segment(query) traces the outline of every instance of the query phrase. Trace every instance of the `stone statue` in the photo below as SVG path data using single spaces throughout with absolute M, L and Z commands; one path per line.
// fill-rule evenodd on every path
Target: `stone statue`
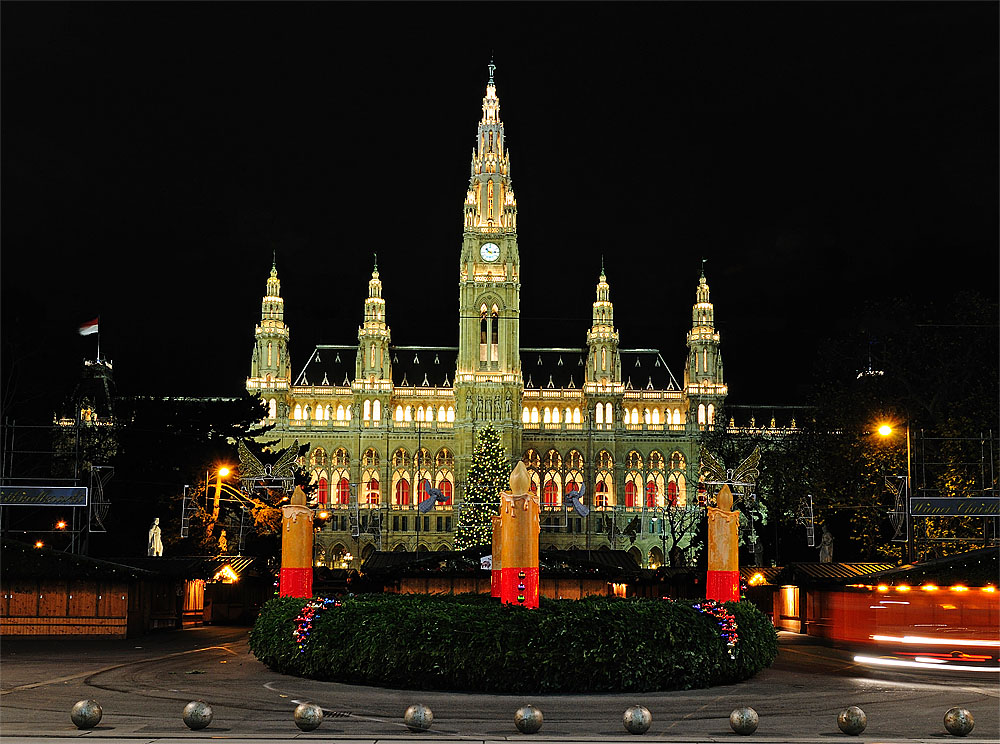
M 148 533 L 148 538 L 147 555 L 151 557 L 162 557 L 163 553 L 163 546 L 161 534 L 161 529 L 159 525 L 159 519 L 158 517 L 153 520 Z
M 833 563 L 833 537 L 826 525 L 823 525 L 821 541 L 819 551 L 819 562 L 824 563 Z
M 219 547 L 220 553 L 227 553 L 228 548 L 227 534 L 225 528 L 221 532 L 219 539 Z

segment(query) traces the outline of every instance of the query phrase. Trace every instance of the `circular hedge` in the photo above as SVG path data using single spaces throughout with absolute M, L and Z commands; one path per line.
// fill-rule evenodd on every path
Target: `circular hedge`
M 739 638 L 731 659 L 715 618 L 692 607 L 695 602 L 642 599 L 589 598 L 577 601 L 542 600 L 538 610 L 500 604 L 484 595 L 411 595 L 375 594 L 344 599 L 341 605 L 318 612 L 301 650 L 293 636 L 306 599 L 273 598 L 263 608 L 250 634 L 250 651 L 273 671 L 338 682 L 415 689 L 443 689 L 505 693 L 644 691 L 698 688 L 745 680 L 772 663 L 777 654 L 777 634 L 767 617 L 749 603 L 726 603 L 725 608 L 735 616 Z

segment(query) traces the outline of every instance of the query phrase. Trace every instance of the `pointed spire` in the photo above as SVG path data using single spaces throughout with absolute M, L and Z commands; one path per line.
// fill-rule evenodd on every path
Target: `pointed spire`
M 373 270 L 373 274 L 377 274 L 378 270 L 377 263 L 377 252 L 373 252 L 374 261 Z
M 495 66 L 492 54 L 491 53 L 491 58 L 488 66 L 489 74 L 489 78 L 488 85 L 494 85 L 494 77 L 493 77 L 496 66 Z

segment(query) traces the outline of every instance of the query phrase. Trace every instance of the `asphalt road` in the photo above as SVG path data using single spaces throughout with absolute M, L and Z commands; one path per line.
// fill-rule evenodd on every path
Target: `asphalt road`
M 953 705 L 968 708 L 977 720 L 974 731 L 962 742 L 1000 742 L 1000 677 L 996 675 L 912 674 L 869 669 L 853 663 L 850 651 L 827 648 L 799 635 L 783 634 L 780 655 L 773 667 L 744 683 L 701 690 L 638 694 L 554 695 L 518 696 L 395 690 L 321 682 L 272 673 L 247 652 L 247 628 L 203 627 L 152 635 L 125 641 L 3 639 L 0 643 L 0 732 L 4 744 L 97 740 L 126 739 L 162 744 L 199 739 L 294 741 L 307 740 L 370 743 L 392 739 L 425 742 L 530 740 L 538 743 L 634 740 L 665 742 L 829 742 L 838 738 L 866 742 L 940 742 L 953 739 L 943 727 L 944 712 Z M 76 700 L 94 698 L 103 706 L 104 718 L 96 729 L 79 732 L 71 722 L 68 713 Z M 322 726 L 310 733 L 299 732 L 292 720 L 293 707 L 303 700 L 321 704 L 327 715 Z M 200 731 L 189 731 L 180 718 L 184 705 L 199 698 L 212 704 L 213 724 Z M 512 724 L 516 708 L 529 702 L 544 711 L 544 724 L 538 735 L 520 735 Z M 626 733 L 621 713 L 633 703 L 646 706 L 654 716 L 651 730 L 640 738 Z M 859 705 L 868 715 L 868 728 L 856 739 L 839 732 L 836 715 L 848 705 Z M 730 711 L 739 706 L 752 706 L 760 716 L 758 732 L 745 738 L 734 734 L 727 723 Z M 431 707 L 435 720 L 430 732 L 414 734 L 401 721 L 405 708 L 416 701 Z

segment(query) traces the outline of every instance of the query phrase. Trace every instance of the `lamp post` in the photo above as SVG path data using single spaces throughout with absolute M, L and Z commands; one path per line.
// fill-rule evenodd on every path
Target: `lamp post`
M 905 490 L 905 504 L 904 515 L 906 527 L 906 557 L 908 563 L 912 563 L 914 559 L 912 518 L 910 501 L 911 497 L 911 479 L 910 424 L 908 416 L 905 423 L 906 465 Z M 886 423 L 879 426 L 878 432 L 882 437 L 889 437 L 893 432 L 893 428 L 890 424 Z
M 212 516 L 208 526 L 206 536 L 211 537 L 215 526 L 218 520 L 220 508 L 220 502 L 222 490 L 222 478 L 229 475 L 230 471 L 227 467 L 221 467 L 217 472 L 213 505 Z

